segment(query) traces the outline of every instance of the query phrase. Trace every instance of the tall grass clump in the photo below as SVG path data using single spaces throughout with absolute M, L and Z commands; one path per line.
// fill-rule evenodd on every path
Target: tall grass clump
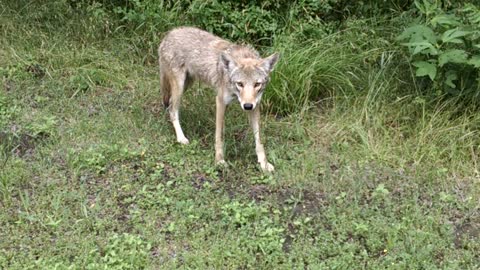
M 301 33 L 293 33 L 289 36 L 285 35 L 276 36 L 275 43 L 272 50 L 280 52 L 281 58 L 272 75 L 272 79 L 265 94 L 266 105 L 271 107 L 271 111 L 280 114 L 290 114 L 296 112 L 303 112 L 316 102 L 325 99 L 341 97 L 358 97 L 368 92 L 368 81 L 380 70 L 384 69 L 387 55 L 394 53 L 397 49 L 386 33 L 398 31 L 387 19 L 380 17 L 373 20 L 358 20 L 345 22 L 343 30 L 330 34 L 325 28 L 322 34 L 318 33 L 315 37 L 305 36 Z
M 299 44 L 286 40 L 278 40 L 276 46 L 281 55 L 281 60 L 278 64 L 270 82 L 268 91 L 265 92 L 265 104 L 274 112 L 280 114 L 288 114 L 308 109 L 312 101 L 316 101 L 324 97 L 332 96 L 333 93 L 340 93 L 351 92 L 354 88 L 354 82 L 358 77 L 359 70 L 358 65 L 359 56 L 351 53 L 348 49 L 346 44 L 338 44 L 333 47 L 329 45 L 335 37 L 331 36 L 324 39 L 307 42 Z
M 478 167 L 479 124 L 480 117 L 475 112 L 477 108 L 473 105 L 467 106 L 461 101 L 461 97 L 445 99 L 445 96 L 433 97 L 428 93 L 423 93 L 416 84 L 414 71 L 409 71 L 409 65 L 405 61 L 401 51 L 386 51 L 381 54 L 378 63 L 363 74 L 362 83 L 356 85 L 355 94 L 349 93 L 342 96 L 337 95 L 333 103 L 335 108 L 325 112 L 327 121 L 333 123 L 331 128 L 336 130 L 335 137 L 331 138 L 336 150 L 352 153 L 349 158 L 366 162 L 372 162 L 403 170 L 414 170 L 420 173 L 425 171 L 434 172 L 440 175 L 469 175 L 472 168 Z

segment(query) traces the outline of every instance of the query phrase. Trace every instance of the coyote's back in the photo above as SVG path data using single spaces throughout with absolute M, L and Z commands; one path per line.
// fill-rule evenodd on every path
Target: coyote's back
M 161 88 L 163 95 L 164 106 L 168 107 L 170 102 L 171 94 L 172 89 L 176 89 L 178 83 L 176 78 L 182 76 L 184 87 L 188 87 L 188 82 L 192 76 L 206 78 L 200 78 L 210 83 L 209 78 L 215 79 L 216 64 L 218 56 L 213 48 L 216 45 L 220 47 L 225 46 L 229 46 L 227 42 L 209 33 L 196 28 L 184 27 L 175 29 L 166 34 L 159 47 L 159 57 Z M 181 73 L 186 73 L 184 77 Z
M 214 87 L 217 87 L 226 80 L 223 67 L 218 65 L 220 59 L 221 53 L 227 51 L 234 57 L 238 59 L 244 58 L 249 59 L 260 59 L 259 54 L 253 49 L 247 46 L 241 46 L 233 44 L 210 33 L 193 27 L 181 27 L 168 32 L 162 41 L 159 47 L 159 61 L 162 79 L 166 78 L 170 81 L 168 78 L 175 74 L 169 74 L 170 70 L 175 73 L 187 72 L 186 84 L 191 79 L 198 79 Z M 164 87 L 170 88 L 168 83 Z

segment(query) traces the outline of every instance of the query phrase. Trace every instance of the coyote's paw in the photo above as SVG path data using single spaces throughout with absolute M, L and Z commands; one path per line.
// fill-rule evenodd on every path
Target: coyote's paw
M 177 142 L 181 144 L 185 144 L 183 145 L 189 144 L 189 140 L 185 137 L 181 138 L 177 138 Z
M 215 162 L 217 166 L 226 166 L 227 164 L 225 160 L 223 159 L 219 160 L 218 160 Z
M 216 161 L 215 164 L 218 169 L 225 169 L 229 166 L 228 165 L 224 159 L 223 159 Z
M 261 169 L 265 172 L 273 172 L 274 170 L 274 166 L 268 162 L 263 163 L 259 164 L 261 165 Z

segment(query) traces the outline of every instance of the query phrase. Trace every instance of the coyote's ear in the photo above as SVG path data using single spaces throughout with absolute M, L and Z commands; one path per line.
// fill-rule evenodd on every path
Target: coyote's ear
M 276 64 L 279 58 L 279 53 L 275 53 L 270 56 L 265 58 L 264 58 L 261 65 L 264 70 L 268 72 L 271 72 Z
M 221 63 L 225 69 L 229 72 L 230 72 L 237 67 L 237 64 L 233 58 L 228 54 L 224 52 L 222 52 L 221 55 Z

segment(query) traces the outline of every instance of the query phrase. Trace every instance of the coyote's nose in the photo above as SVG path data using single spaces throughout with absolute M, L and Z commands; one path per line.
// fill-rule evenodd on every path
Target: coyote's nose
M 253 108 L 253 104 L 249 103 L 245 103 L 243 106 L 245 110 L 252 110 Z

